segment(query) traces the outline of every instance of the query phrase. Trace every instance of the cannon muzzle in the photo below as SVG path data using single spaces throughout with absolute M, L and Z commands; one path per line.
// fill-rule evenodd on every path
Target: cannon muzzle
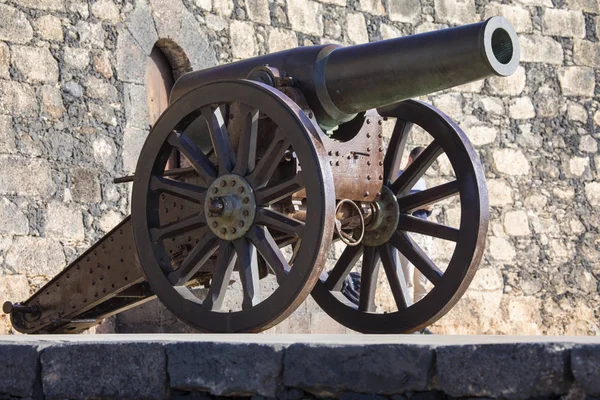
M 502 17 L 493 17 L 483 22 L 420 34 L 353 46 L 326 45 L 297 48 L 186 74 L 177 81 L 171 94 L 171 103 L 191 90 L 207 82 L 224 79 L 248 78 L 255 79 L 250 73 L 257 68 L 267 66 L 292 79 L 294 86 L 302 90 L 310 107 L 323 128 L 330 129 L 343 122 L 351 120 L 357 113 L 380 107 L 492 76 L 509 76 L 517 69 L 520 57 L 520 52 L 517 34 L 509 21 Z
M 428 94 L 495 75 L 500 76 L 508 76 L 515 72 L 519 62 L 520 54 L 517 36 L 511 24 L 504 17 L 493 17 L 484 22 L 361 45 L 339 48 L 328 55 L 324 71 L 324 78 L 327 90 L 333 104 L 342 112 L 350 114 L 395 103 L 403 100 Z

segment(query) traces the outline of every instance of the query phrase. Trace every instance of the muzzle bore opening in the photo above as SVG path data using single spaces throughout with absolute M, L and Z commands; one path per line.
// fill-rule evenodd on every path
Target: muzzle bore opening
M 504 64 L 508 64 L 511 60 L 513 56 L 513 44 L 510 36 L 508 32 L 502 28 L 498 28 L 493 32 L 491 40 L 493 54 L 500 63 Z

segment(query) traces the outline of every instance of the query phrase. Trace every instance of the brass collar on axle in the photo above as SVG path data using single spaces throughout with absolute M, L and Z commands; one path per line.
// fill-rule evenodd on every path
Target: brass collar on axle
M 231 174 L 227 174 L 215 179 L 208 189 L 204 206 L 207 224 L 214 234 L 219 238 L 230 241 L 237 239 L 245 235 L 253 223 L 256 213 L 256 203 L 254 194 L 252 188 L 245 179 L 237 175 Z

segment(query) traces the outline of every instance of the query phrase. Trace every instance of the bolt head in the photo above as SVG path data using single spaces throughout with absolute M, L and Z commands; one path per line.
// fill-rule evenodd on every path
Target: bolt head
M 230 184 L 232 187 L 236 186 L 236 181 L 235 180 L 231 180 L 230 183 Z
M 243 193 L 245 191 L 244 187 L 241 187 L 238 189 L 240 193 Z
M 245 225 L 244 221 L 239 221 L 238 226 L 241 228 L 243 228 Z
M 226 234 L 227 232 L 227 230 L 224 226 L 223 229 L 222 227 L 220 231 L 221 233 L 222 234 Z
M 219 223 L 216 221 L 215 220 L 212 224 L 212 225 L 214 228 L 218 227 Z
M 218 188 L 217 187 L 213 187 L 212 191 L 216 194 L 218 192 Z
M 243 200 L 244 205 L 245 204 L 248 204 L 249 202 L 249 198 L 247 197 L 246 196 Z
M 249 211 L 248 210 L 244 210 L 243 213 L 243 215 L 247 217 L 248 215 L 249 217 Z
M 226 181 L 221 181 L 220 185 L 221 187 L 225 187 L 227 185 Z
M 366 191 L 364 194 L 364 197 L 368 197 L 370 193 L 368 192 L 370 191 Z
M 235 234 L 237 230 L 235 229 L 237 228 L 233 227 L 230 229 L 231 234 Z

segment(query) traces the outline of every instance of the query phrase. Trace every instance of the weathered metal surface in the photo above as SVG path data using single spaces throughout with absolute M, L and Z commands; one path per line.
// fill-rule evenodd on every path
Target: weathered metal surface
M 301 88 L 320 125 L 327 129 L 350 120 L 358 113 L 404 100 L 495 75 L 510 76 L 517 68 L 520 56 L 518 39 L 514 29 L 504 17 L 494 17 L 483 22 L 420 34 L 353 46 L 344 47 L 333 45 L 302 47 L 186 74 L 175 83 L 170 100 L 171 104 L 189 91 L 208 82 L 224 79 L 243 79 L 255 68 L 267 65 L 278 70 L 283 76 L 292 78 L 295 86 Z
M 334 267 L 315 287 L 312 294 L 321 308 L 340 323 L 356 331 L 367 333 L 406 333 L 418 330 L 431 324 L 444 315 L 462 296 L 474 276 L 483 253 L 489 217 L 488 202 L 483 170 L 476 152 L 462 130 L 442 112 L 427 104 L 411 100 L 378 110 L 382 116 L 398 119 L 385 158 L 386 192 L 395 193 L 397 205 L 390 207 L 383 202 L 384 211 L 381 215 L 398 225 L 385 242 L 375 240 L 369 235 L 361 246 L 346 247 Z M 412 210 L 436 203 L 451 196 L 460 196 L 461 221 L 458 229 L 411 216 Z M 411 195 L 409 191 L 442 152 L 447 155 L 456 176 L 456 180 Z M 455 250 L 444 273 L 409 236 L 408 231 L 455 242 Z M 433 140 L 416 160 L 398 176 L 406 138 L 413 124 L 418 125 L 431 135 Z M 408 292 L 405 278 L 396 252 L 407 258 L 433 285 L 433 289 L 420 301 L 413 303 Z M 382 265 L 398 310 L 394 312 L 377 313 L 374 302 L 377 289 L 379 258 Z M 359 304 L 355 305 L 340 292 L 344 280 L 361 257 L 362 261 Z M 386 211 L 398 213 L 397 217 L 386 215 Z

